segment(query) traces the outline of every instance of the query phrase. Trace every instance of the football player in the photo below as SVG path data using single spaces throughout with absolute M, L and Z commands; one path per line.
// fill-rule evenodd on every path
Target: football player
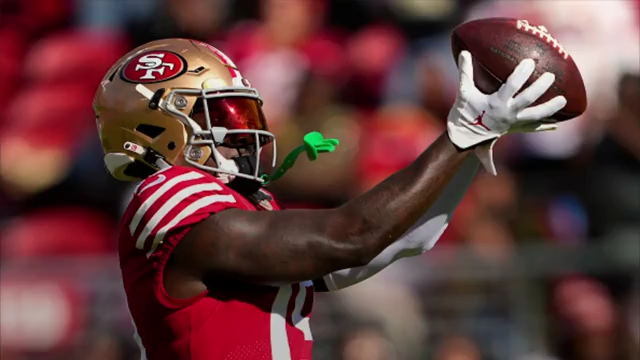
M 168 39 L 150 42 L 130 52 L 112 67 L 101 82 L 94 101 L 97 125 L 109 172 L 117 179 L 140 182 L 122 219 L 119 237 L 119 258 L 125 293 L 144 360 L 302 360 L 311 358 L 312 338 L 309 322 L 315 292 L 339 290 L 369 278 L 399 258 L 421 254 L 430 249 L 444 231 L 455 208 L 482 162 L 489 171 L 495 172 L 490 151 L 497 138 L 511 131 L 540 131 L 555 127 L 543 122 L 567 103 L 561 96 L 541 105 L 529 106 L 553 84 L 553 74 L 546 74 L 520 92 L 535 67 L 533 60 L 522 61 L 502 88 L 493 95 L 485 95 L 474 87 L 471 55 L 464 51 L 459 58 L 460 91 L 448 119 L 448 129 L 409 166 L 339 208 L 327 210 L 280 210 L 264 184 L 274 179 L 264 175 L 260 159 L 267 144 L 276 142 L 263 116 L 259 93 L 225 54 L 210 45 L 186 39 Z M 337 144 L 315 135 L 306 140 L 310 156 Z

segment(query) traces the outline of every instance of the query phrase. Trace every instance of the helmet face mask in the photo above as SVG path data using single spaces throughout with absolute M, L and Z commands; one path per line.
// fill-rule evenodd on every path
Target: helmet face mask
M 212 173 L 224 181 L 232 182 L 236 177 L 262 184 L 260 157 L 265 154 L 264 145 L 272 143 L 274 148 L 270 165 L 275 166 L 275 137 L 268 129 L 261 105 L 262 101 L 257 90 L 243 77 L 230 59 L 220 51 L 207 44 L 185 39 L 165 39 L 146 44 L 132 51 L 115 64 L 102 81 L 94 100 L 97 124 L 105 156 L 105 164 L 113 176 L 122 180 L 139 180 L 169 165 L 184 163 Z M 239 166 L 239 161 L 226 158 L 218 151 L 219 147 L 243 149 L 242 161 L 255 157 L 248 162 L 256 166 Z
M 163 110 L 182 120 L 191 129 L 184 155 L 185 162 L 200 169 L 213 173 L 230 182 L 236 177 L 240 177 L 261 183 L 261 164 L 260 159 L 265 145 L 273 143 L 275 148 L 275 137 L 268 129 L 264 115 L 261 108 L 261 100 L 256 90 L 250 93 L 242 89 L 226 88 L 222 91 L 218 89 L 204 89 L 197 92 L 197 98 L 191 112 L 190 116 L 185 114 L 172 105 L 176 97 L 196 96 L 196 91 L 189 89 L 173 89 L 167 97 Z M 254 157 L 253 165 L 250 172 L 234 163 L 232 159 L 228 159 L 217 150 L 220 146 L 233 149 L 253 150 L 244 155 L 237 155 Z M 217 166 L 210 166 L 200 159 L 194 160 L 198 156 L 193 156 L 202 145 L 211 148 L 211 157 Z M 272 154 L 271 167 L 275 166 L 276 160 L 275 150 Z

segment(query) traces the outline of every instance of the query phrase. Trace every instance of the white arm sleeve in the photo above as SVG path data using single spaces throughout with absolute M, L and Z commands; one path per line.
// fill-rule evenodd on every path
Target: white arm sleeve
M 410 230 L 383 251 L 368 264 L 361 267 L 339 270 L 323 277 L 328 290 L 333 291 L 345 288 L 356 284 L 376 274 L 400 258 L 419 255 L 431 249 L 448 226 L 454 210 L 461 200 L 475 177 L 480 164 L 476 156 L 470 156 L 463 164 L 457 173 L 446 186 L 436 201 Z

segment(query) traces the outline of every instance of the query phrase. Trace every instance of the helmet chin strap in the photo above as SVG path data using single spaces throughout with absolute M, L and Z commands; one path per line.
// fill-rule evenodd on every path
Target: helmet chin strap
M 256 156 L 252 155 L 239 156 L 231 159 L 227 159 L 215 148 L 212 149 L 212 154 L 219 170 L 250 175 L 254 175 L 257 165 L 257 161 Z M 248 196 L 258 191 L 262 184 L 257 181 L 221 172 L 217 174 L 217 177 L 231 188 L 244 195 Z
M 227 185 L 231 188 L 240 193 L 247 196 L 251 196 L 262 188 L 262 183 L 258 181 L 242 177 L 234 177 Z M 231 160 L 237 165 L 239 173 L 250 175 L 254 174 L 257 166 L 257 157 L 250 155 L 241 156 L 235 157 Z
M 233 160 L 227 159 L 223 156 L 220 153 L 216 148 L 212 146 L 212 154 L 217 165 L 220 170 L 226 171 L 232 173 L 239 173 L 240 171 L 239 167 Z M 234 175 L 227 173 L 221 172 L 216 175 L 223 183 L 229 183 L 236 178 Z

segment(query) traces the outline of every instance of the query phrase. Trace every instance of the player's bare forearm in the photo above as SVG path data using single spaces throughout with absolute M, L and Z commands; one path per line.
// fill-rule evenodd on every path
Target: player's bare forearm
M 317 278 L 337 270 L 365 265 L 384 249 L 406 232 L 435 201 L 447 182 L 451 179 L 470 152 L 457 149 L 449 140 L 445 133 L 409 166 L 391 176 L 368 192 L 357 197 L 341 207 L 330 210 L 287 210 L 271 212 L 250 212 L 238 210 L 227 210 L 214 215 L 193 228 L 176 250 L 177 255 L 203 271 L 236 278 L 251 282 L 295 282 Z
M 466 157 L 470 154 L 470 150 L 461 150 L 451 143 L 444 133 L 422 154 L 409 166 L 391 176 L 365 194 L 355 198 L 341 208 L 345 225 L 349 223 L 353 230 L 352 240 L 362 245 L 366 252 L 366 260 L 365 264 L 408 230 L 424 213 L 435 202 L 445 186 L 457 172 Z

